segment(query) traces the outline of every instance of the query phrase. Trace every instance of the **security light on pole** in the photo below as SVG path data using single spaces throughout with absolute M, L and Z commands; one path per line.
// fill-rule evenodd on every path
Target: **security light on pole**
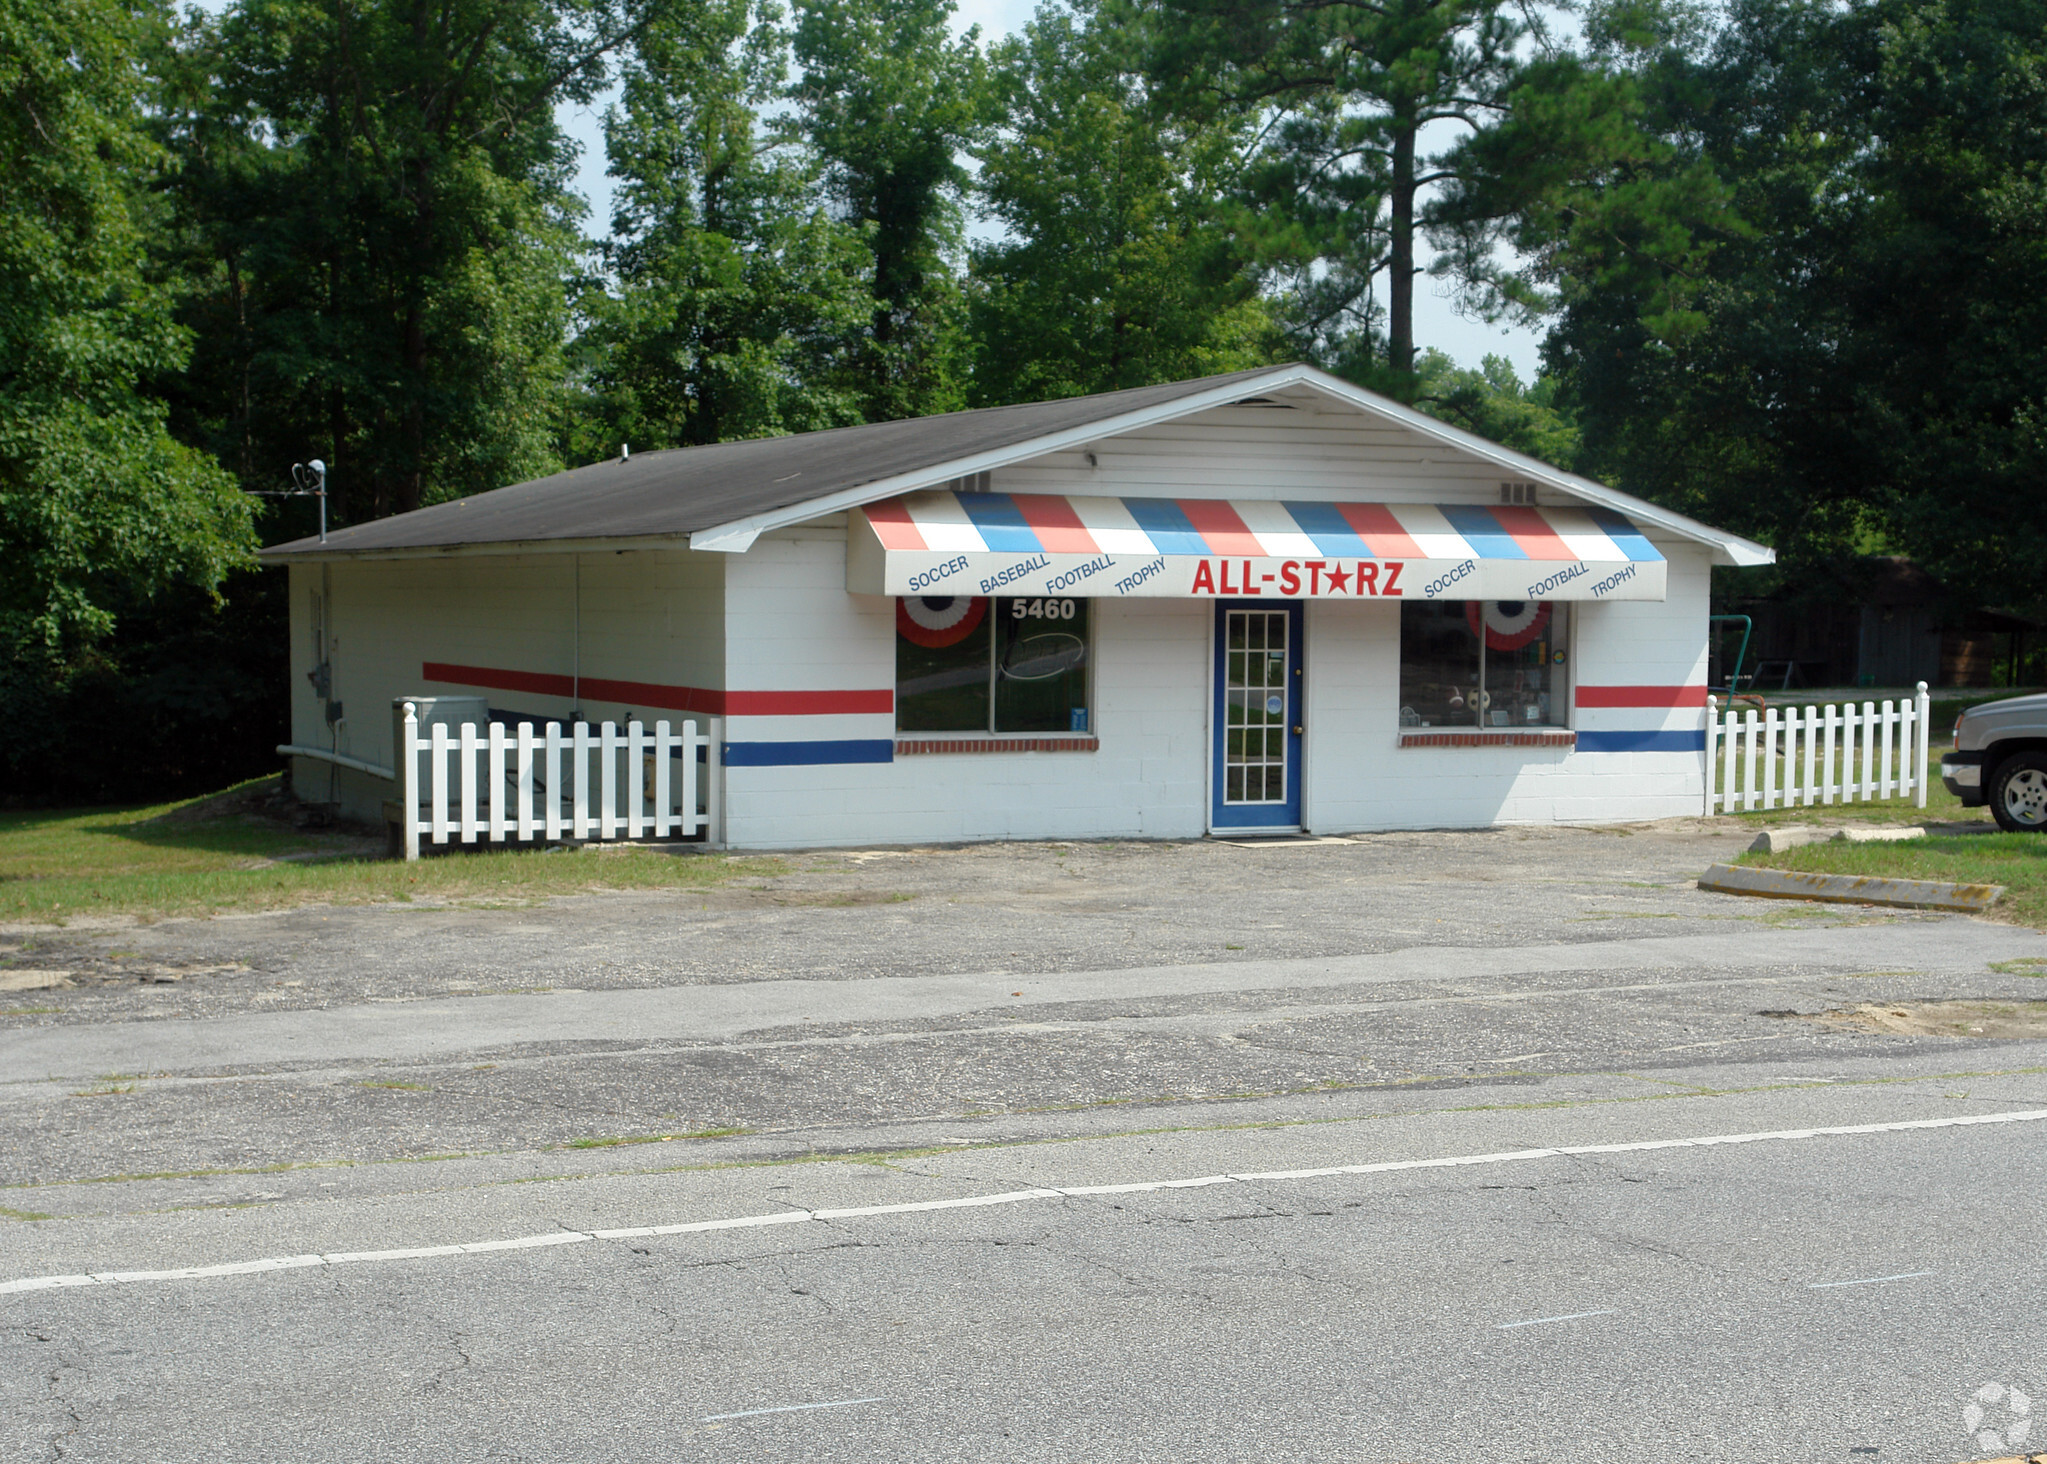
M 290 472 L 295 488 L 288 490 L 250 490 L 254 496 L 294 497 L 311 496 L 319 501 L 319 542 L 324 544 L 327 539 L 327 513 L 326 466 L 322 460 L 315 458 L 305 463 L 292 465 Z

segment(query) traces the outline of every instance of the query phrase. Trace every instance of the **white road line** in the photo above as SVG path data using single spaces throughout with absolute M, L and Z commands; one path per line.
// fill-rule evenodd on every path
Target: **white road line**
M 884 1401 L 882 1397 L 871 1397 L 764 1408 L 707 1416 L 701 1421 L 708 1422 L 810 1410 L 842 1407 Z
M 1536 1325 L 1600 1316 L 1617 1315 L 1617 1310 L 1605 1309 L 1499 1324 L 1497 1329 L 1504 1330 Z
M 194 1267 L 29 1277 L 0 1282 L 0 1295 L 90 1286 L 203 1279 L 319 1266 L 436 1258 L 583 1243 L 765 1227 L 1124 1194 L 1146 1193 L 1235 1183 L 1276 1183 L 1300 1180 L 1532 1162 L 1550 1159 L 1937 1130 L 2047 1121 L 2047 1108 L 1894 1122 L 1767 1131 L 1621 1143 L 1529 1149 L 1436 1158 L 1088 1186 L 1049 1187 L 911 1203 L 818 1210 L 794 1210 L 682 1223 L 583 1231 L 561 1230 L 508 1239 L 397 1249 L 308 1254 Z M 1906 1277 L 1871 1278 L 1868 1282 L 1815 1283 L 1815 1287 L 1866 1284 Z
M 1935 1274 L 1931 1269 L 1914 1272 L 1851 1280 L 1821 1283 L 1810 1283 L 1807 1289 L 1821 1289 L 1878 1284 L 1894 1281 L 1923 1277 Z

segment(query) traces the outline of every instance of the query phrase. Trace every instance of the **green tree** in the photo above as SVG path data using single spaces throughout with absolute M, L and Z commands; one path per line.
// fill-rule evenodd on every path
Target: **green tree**
M 1723 191 L 1730 212 L 1708 247 L 1688 261 L 1653 258 L 1655 208 L 1645 209 L 1642 227 L 1602 227 L 1597 182 L 1587 189 L 1583 216 L 1561 206 L 1517 221 L 1520 241 L 1544 262 L 1561 309 L 1545 349 L 1582 423 L 1588 471 L 1654 500 L 1774 544 L 1787 556 L 1832 555 L 1862 535 L 1869 462 L 1860 455 L 1844 380 L 1827 360 L 1841 325 L 1831 287 L 1813 276 L 1839 248 L 1827 203 L 1868 134 L 1841 114 L 1842 61 L 1829 17 L 1815 5 L 1739 0 L 1722 26 L 1708 30 L 1689 14 L 1640 7 L 1594 10 L 1587 19 L 1590 43 L 1627 77 L 1651 149 L 1613 191 L 1651 199 L 1666 185 L 1708 177 L 1699 192 Z
M 1530 53 L 1544 51 L 1549 39 L 1533 11 L 1501 0 L 1380 0 L 1376 3 L 1332 3 L 1328 0 L 1163 0 L 1153 74 L 1185 106 L 1245 110 L 1259 117 L 1266 136 L 1247 173 L 1245 193 L 1256 214 L 1251 230 L 1262 259 L 1287 290 L 1288 324 L 1305 353 L 1402 396 L 1414 393 L 1413 293 L 1430 191 L 1456 181 L 1473 156 L 1455 145 L 1433 155 L 1424 149 L 1424 134 L 1486 132 L 1509 114 Z
M 577 350 L 589 363 L 590 409 L 576 456 L 587 459 L 626 441 L 655 448 L 845 425 L 863 420 L 855 356 L 873 311 L 866 246 L 858 231 L 827 216 L 814 165 L 796 148 L 764 136 L 756 110 L 779 95 L 785 81 L 787 45 L 772 4 L 714 0 L 664 12 L 638 37 L 625 70 L 621 101 L 606 118 L 607 151 L 619 187 L 611 240 L 603 248 L 617 294 L 595 296 Z
M 2047 591 L 2040 568 L 2047 535 L 2036 506 L 2047 458 L 2040 428 L 2047 367 L 2047 124 L 2047 13 L 2019 0 L 1952 6 L 1936 0 L 1872 0 L 1843 9 L 1804 0 L 1741 0 L 1709 31 L 1683 15 L 1658 32 L 1637 8 L 1594 25 L 1633 38 L 1625 59 L 1661 153 L 1642 167 L 1642 192 L 1709 173 L 1738 220 L 1678 270 L 1627 259 L 1628 235 L 1559 228 L 1547 256 L 1564 307 L 1547 349 L 1584 429 L 1588 468 L 1636 492 L 1771 542 L 1792 570 L 1872 548 L 1911 554 L 1970 603 L 2029 603 Z M 1676 329 L 1657 328 L 1670 299 L 1680 302 Z
M 215 27 L 200 27 L 184 50 L 186 110 L 166 123 L 187 162 L 181 242 L 209 288 L 194 308 L 204 344 L 181 412 L 251 476 L 271 482 L 284 463 L 317 453 L 328 461 L 341 517 L 372 517 L 550 471 L 564 383 L 565 281 L 574 271 L 581 203 L 567 190 L 574 150 L 553 124 L 556 104 L 594 96 L 610 54 L 633 37 L 645 16 L 617 0 L 240 0 Z
M 166 24 L 162 10 L 118 0 L 0 0 L 0 707 L 10 723 L 63 680 L 113 627 L 116 608 L 184 584 L 209 594 L 254 548 L 250 502 L 211 458 L 174 440 L 145 382 L 184 366 L 189 340 L 174 320 L 174 292 L 141 267 L 154 204 L 147 190 L 165 177 L 166 158 L 142 127 L 155 95 L 141 65 Z
M 1602 294 L 1626 298 L 1650 336 L 1671 342 L 1704 324 L 1694 296 L 1711 255 L 1725 243 L 1747 234 L 1729 185 L 1686 137 L 1664 135 L 1668 102 L 1712 108 L 1712 96 L 1701 94 L 1692 49 L 1701 42 L 1700 26 L 1690 11 L 1659 12 L 1661 0 L 1627 1 L 1590 14 L 1584 51 L 1539 57 L 1522 66 L 1496 124 L 1467 134 L 1444 156 L 1451 166 L 1427 212 L 1430 239 L 1440 251 L 1434 272 L 1455 281 L 1463 304 L 1488 321 L 1512 315 L 1528 325 L 1550 316 L 1564 300 L 1560 275 L 1579 296 Z
M 1544 375 L 1525 387 L 1508 358 L 1488 354 L 1478 369 L 1460 368 L 1448 354 L 1429 348 L 1417 363 L 1420 390 L 1414 404 L 1422 411 L 1485 438 L 1567 470 L 1574 468 L 1579 449 L 1579 430 L 1562 402 L 1557 379 Z
M 1209 122 L 1162 113 L 1147 96 L 1140 49 L 1126 25 L 1089 5 L 1074 11 L 1044 7 L 1023 34 L 996 47 L 990 58 L 1006 116 L 998 132 L 980 148 L 979 195 L 1007 236 L 973 250 L 974 401 L 986 404 L 1076 395 L 1239 369 L 1272 361 L 1285 349 L 1258 292 L 1257 277 L 1223 203 L 1233 185 L 1248 127 L 1238 118 Z
M 959 159 L 978 139 L 990 116 L 990 95 L 976 30 L 955 41 L 947 32 L 952 0 L 797 0 L 794 48 L 801 72 L 791 92 L 801 132 L 823 161 L 842 217 L 864 231 L 872 254 L 873 308 L 866 346 L 866 415 L 873 421 L 951 410 L 963 403 L 964 352 L 962 296 L 956 263 L 963 239 L 962 201 L 970 180 Z
M 1860 383 L 1858 428 L 1880 465 L 1881 507 L 1899 545 L 1959 596 L 1977 603 L 2047 604 L 2047 517 L 2040 511 L 2047 478 L 2047 9 L 2031 0 L 1876 0 L 1845 23 L 1864 81 L 1847 99 L 1875 143 L 1854 159 L 1855 192 L 1844 198 L 1834 236 L 1846 244 L 1840 273 L 1845 312 L 1855 323 L 1855 351 L 1842 366 Z

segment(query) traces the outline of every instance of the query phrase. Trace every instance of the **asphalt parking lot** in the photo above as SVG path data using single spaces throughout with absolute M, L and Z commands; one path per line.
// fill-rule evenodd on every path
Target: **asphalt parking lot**
M 2043 1388 L 2038 1208 L 2020 1202 L 2047 1117 L 2047 937 L 1989 920 L 1709 895 L 1693 879 L 1747 843 L 1739 826 L 1688 821 L 1644 828 L 1405 834 L 1276 846 L 1087 844 L 823 852 L 706 892 L 595 894 L 512 908 L 368 907 L 0 935 L 0 974 L 45 973 L 0 1002 L 0 1266 L 2 1455 L 168 1460 L 285 1451 L 302 1458 L 805 1457 L 1254 1458 L 1278 1448 L 1359 1460 L 1598 1459 L 1710 1437 L 1700 1459 L 1987 1458 L 1959 1411 L 1977 1387 Z M 993 1193 L 1509 1154 L 1422 1178 L 1228 1181 L 1243 1193 L 977 1209 Z M 1751 1161 L 1622 1154 L 1509 1172 L 1528 1148 L 1853 1128 L 1796 1154 L 1766 1137 Z M 787 1213 L 804 1225 L 712 1239 L 589 1240 L 598 1231 Z M 931 1220 L 809 1219 L 875 1206 L 940 1207 Z M 227 1410 L 204 1428 L 181 1401 L 211 1388 Z M 292 1254 L 311 1270 L 243 1275 Z M 1835 1281 L 1881 1292 L 1832 1301 Z
M 1693 887 L 1700 869 L 1745 847 L 1751 831 L 1731 821 L 1687 821 L 1614 829 L 1543 828 L 1371 835 L 1343 841 L 1242 846 L 1218 842 L 1022 844 L 841 851 L 787 856 L 787 872 L 698 892 L 595 894 L 516 909 L 442 908 L 427 902 L 82 928 L 0 931 L 0 968 L 63 969 L 73 983 L 32 1003 L 52 1009 L 9 1022 L 148 1019 L 548 986 L 589 990 L 778 978 L 835 979 L 977 971 L 1077 971 L 1358 954 L 1414 947 L 1600 943 L 1624 935 L 1672 935 L 1917 917 L 1729 899 Z
M 1973 961 L 1942 970 L 1954 929 L 2000 940 L 1999 926 L 1897 911 L 1748 900 L 1697 891 L 1695 872 L 1738 847 L 1741 829 L 1691 821 L 1641 828 L 1384 835 L 1337 843 L 1015 845 L 794 855 L 782 875 L 691 893 L 596 894 L 522 908 L 351 907 L 7 937 L 0 971 L 42 970 L 69 984 L 11 995 L 2 1007 L 16 1081 L 0 1086 L 6 1180 L 37 1184 L 118 1174 L 521 1151 L 727 1130 L 823 1137 L 907 1118 L 1028 1114 L 1345 1088 L 1540 1087 L 1560 1074 L 1665 1069 L 1719 1053 L 1757 1062 L 1937 1049 L 1953 1037 L 1872 1032 L 1763 1015 L 1892 1000 L 2027 1000 L 2038 982 Z M 945 994 L 931 983 L 970 975 L 988 988 Z M 443 1037 L 419 1047 L 402 1034 L 431 1029 Z

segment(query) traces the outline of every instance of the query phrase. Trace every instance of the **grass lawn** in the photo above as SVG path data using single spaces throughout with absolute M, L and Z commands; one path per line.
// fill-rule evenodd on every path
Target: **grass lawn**
M 2037 928 L 2047 928 L 2047 835 L 1994 832 L 1931 836 L 1922 840 L 1885 844 L 1853 844 L 1826 842 L 1798 847 L 1778 854 L 1744 854 L 1738 863 L 1791 871 L 2005 885 L 2008 890 L 1990 914 Z
M 431 901 L 514 903 L 598 889 L 695 888 L 785 872 L 783 861 L 618 845 L 549 850 L 486 850 L 405 863 L 384 857 L 382 840 L 351 833 L 299 830 L 270 811 L 261 796 L 276 780 L 259 780 L 219 795 L 156 806 L 0 813 L 0 924 L 61 924 L 111 915 L 150 918 L 325 904 Z
M 2000 833 L 1986 808 L 1965 808 L 1939 782 L 1939 755 L 1952 744 L 1952 714 L 1943 720 L 1936 702 L 1926 808 L 1920 809 L 1909 799 L 1748 812 L 1734 816 L 1759 828 L 1791 824 L 1871 823 L 1928 826 L 1929 838 L 1884 844 L 1817 843 L 1774 854 L 1745 853 L 1738 864 L 1806 872 L 2005 885 L 2008 892 L 1991 911 L 1992 916 L 2047 929 L 2047 835 Z
M 1915 825 L 1930 824 L 1968 824 L 1994 830 L 1995 824 L 1986 808 L 1965 808 L 1941 783 L 1939 773 L 1940 755 L 1952 742 L 1937 741 L 1930 751 L 1927 807 L 1919 808 L 1910 797 L 1867 802 L 1823 804 L 1765 811 L 1759 808 L 1732 815 L 1760 829 L 1788 824 L 1882 823 Z

